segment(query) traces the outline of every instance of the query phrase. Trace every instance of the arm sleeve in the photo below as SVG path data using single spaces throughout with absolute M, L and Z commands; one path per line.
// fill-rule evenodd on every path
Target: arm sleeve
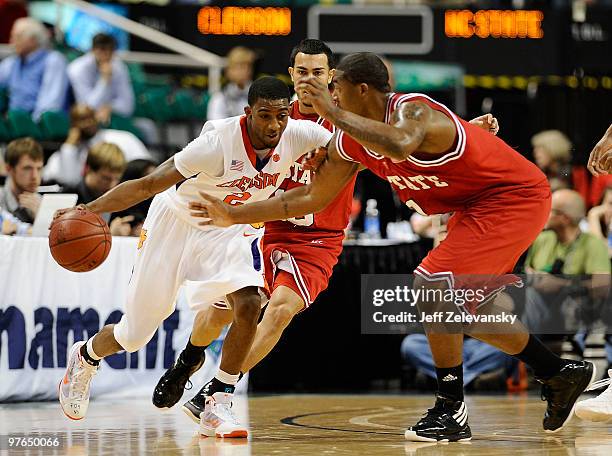
M 174 156 L 174 163 L 176 168 L 185 178 L 189 178 L 203 172 L 208 175 L 218 177 L 223 175 L 224 160 L 223 159 L 223 151 L 216 131 L 209 131 L 190 142 L 186 147 Z
M 66 102 L 66 98 L 68 83 L 66 60 L 62 55 L 54 51 L 48 56 L 40 90 L 35 108 L 32 117 L 37 120 L 43 112 L 50 111 L 58 111 L 63 109 Z
M 297 159 L 306 153 L 320 147 L 328 145 L 333 134 L 325 128 L 311 121 L 303 120 L 296 120 L 298 121 L 293 121 L 298 134 L 296 144 L 292 151 L 295 159 Z
M 134 94 L 133 89 L 127 68 L 127 67 L 123 62 L 119 61 L 117 65 L 113 66 L 116 72 L 113 78 L 113 84 L 115 84 L 116 92 L 112 101 L 112 110 L 118 114 L 128 117 L 132 115 L 134 111 Z
M 359 161 L 353 158 L 355 152 L 363 148 L 363 146 L 351 138 L 342 131 L 339 130 L 336 135 L 335 144 L 339 155 L 342 159 L 346 161 L 355 163 L 359 163 Z

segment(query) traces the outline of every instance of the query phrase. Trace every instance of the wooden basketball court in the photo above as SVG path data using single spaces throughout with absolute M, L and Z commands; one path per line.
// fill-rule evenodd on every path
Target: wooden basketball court
M 25 403 L 0 405 L 1 454 L 135 455 L 140 454 L 187 455 L 408 455 L 429 456 L 448 455 L 493 456 L 497 455 L 562 456 L 612 456 L 612 426 L 583 422 L 575 417 L 563 431 L 552 436 L 542 432 L 541 423 L 545 405 L 537 396 L 472 396 L 467 400 L 474 439 L 467 443 L 438 444 L 406 442 L 403 437 L 405 427 L 415 422 L 433 403 L 432 396 L 366 395 L 282 395 L 237 399 L 236 408 L 238 415 L 250 422 L 252 435 L 248 441 L 201 438 L 197 435 L 197 425 L 187 418 L 178 407 L 161 413 L 145 398 L 124 401 L 100 399 L 92 402 L 87 419 L 73 423 L 63 416 L 58 403 Z M 7 435 L 24 434 L 33 436 L 40 432 L 46 436 L 59 438 L 62 447 L 56 449 L 7 449 Z

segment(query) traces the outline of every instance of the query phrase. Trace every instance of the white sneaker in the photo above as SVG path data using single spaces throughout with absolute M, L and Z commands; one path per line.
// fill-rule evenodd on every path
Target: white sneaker
M 248 438 L 248 431 L 247 427 L 239 423 L 231 408 L 233 394 L 218 392 L 206 398 L 204 410 L 200 416 L 200 435 L 211 437 L 215 436 L 222 438 Z
M 74 344 L 70 351 L 66 372 L 59 384 L 59 398 L 60 404 L 65 415 L 72 420 L 80 420 L 85 417 L 88 408 L 90 392 L 90 383 L 92 378 L 97 372 L 99 366 L 92 366 L 84 360 L 80 353 L 80 349 L 86 342 L 81 341 Z
M 599 395 L 599 396 L 579 402 L 576 406 L 575 412 L 578 417 L 584 420 L 602 422 L 612 420 L 612 382 L 611 378 L 607 378 L 592 384 L 588 390 L 598 389 L 604 386 L 608 385 L 608 388 Z M 612 368 L 608 372 L 608 376 L 612 378 Z

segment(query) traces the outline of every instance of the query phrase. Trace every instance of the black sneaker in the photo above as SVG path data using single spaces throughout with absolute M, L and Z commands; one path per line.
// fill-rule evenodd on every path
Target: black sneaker
M 169 408 L 173 406 L 179 401 L 183 394 L 186 385 L 192 375 L 201 368 L 205 360 L 205 356 L 203 356 L 200 362 L 195 365 L 189 365 L 184 363 L 180 354 L 177 360 L 172 367 L 167 370 L 158 382 L 155 388 L 152 399 L 153 404 L 159 408 Z M 186 389 L 191 389 L 191 385 Z
M 583 361 L 569 361 L 558 374 L 548 379 L 535 379 L 542 384 L 542 400 L 546 400 L 548 403 L 545 415 L 543 421 L 544 430 L 549 433 L 559 432 L 572 417 L 577 400 L 584 390 L 590 385 L 594 378 L 596 373 L 595 367 L 592 363 Z
M 451 442 L 471 440 L 472 435 L 468 422 L 468 417 L 466 405 L 463 401 L 456 401 L 438 394 L 436 400 L 435 406 L 428 410 L 427 414 L 414 426 L 405 431 L 405 439 L 411 441 L 429 442 L 444 441 Z
M 185 413 L 196 423 L 200 423 L 200 415 L 204 410 L 206 398 L 206 390 L 208 385 L 205 385 L 193 398 L 183 404 L 182 408 Z

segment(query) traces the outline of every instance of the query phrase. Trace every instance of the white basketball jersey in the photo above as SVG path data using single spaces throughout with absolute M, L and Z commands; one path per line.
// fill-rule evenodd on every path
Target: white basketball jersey
M 196 224 L 201 221 L 191 216 L 188 206 L 189 202 L 202 199 L 198 192 L 203 192 L 220 199 L 229 204 L 245 204 L 268 199 L 280 185 L 293 163 L 306 153 L 318 147 L 327 145 L 332 135 L 327 129 L 311 121 L 288 119 L 287 126 L 277 146 L 270 152 L 268 161 L 259 172 L 256 168 L 257 157 L 248 138 L 245 115 L 206 122 L 199 137 L 174 156 L 175 167 L 187 179 L 164 192 L 165 199 L 179 217 L 191 225 L 200 229 L 207 229 Z

